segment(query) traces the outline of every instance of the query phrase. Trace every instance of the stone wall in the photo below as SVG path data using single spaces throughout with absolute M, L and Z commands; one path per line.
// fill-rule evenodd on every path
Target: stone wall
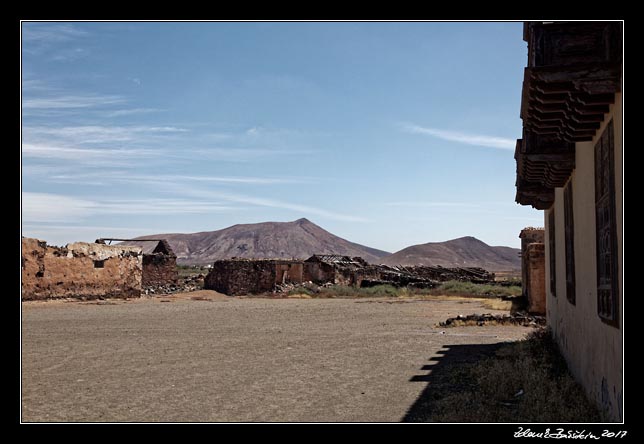
M 48 246 L 45 241 L 29 238 L 22 238 L 22 300 L 31 300 L 72 297 L 76 298 L 93 299 L 101 297 L 139 297 L 141 293 L 142 273 L 142 255 L 140 247 L 112 246 L 80 242 L 69 244 L 65 247 Z
M 532 243 L 527 245 L 524 255 L 525 257 L 527 280 L 523 282 L 523 287 L 528 303 L 528 311 L 533 314 L 546 315 L 545 271 L 545 247 L 544 243 Z
M 142 285 L 145 287 L 154 287 L 178 283 L 178 272 L 176 266 L 176 262 L 177 258 L 167 241 L 162 239 L 152 253 L 143 255 L 143 264 Z
M 378 265 L 370 265 L 359 258 L 350 258 L 336 255 L 315 255 L 305 261 L 273 259 L 233 259 L 216 261 L 205 279 L 204 287 L 229 295 L 255 294 L 274 291 L 279 284 L 300 284 L 310 282 L 319 285 L 329 283 L 340 285 L 361 287 L 385 284 L 397 286 L 412 286 L 422 288 L 432 288 L 440 281 L 456 280 L 480 283 L 494 283 L 494 274 L 480 268 L 411 267 Z M 325 260 L 326 256 L 331 259 Z
M 270 260 L 254 260 L 232 259 L 216 261 L 204 281 L 204 288 L 214 290 L 229 295 L 257 294 L 274 290 L 276 284 L 289 283 L 303 283 L 304 266 L 302 261 Z
M 312 262 L 308 260 L 304 262 L 304 272 L 303 281 L 307 282 L 310 281 L 315 283 L 319 283 L 334 282 L 336 273 L 335 268 L 333 265 L 322 262 Z
M 545 272 L 545 247 L 544 242 L 545 232 L 545 228 L 540 228 L 526 227 L 520 232 L 521 244 L 522 280 L 523 295 L 528 302 L 528 309 L 531 313 L 545 315 L 546 311 Z

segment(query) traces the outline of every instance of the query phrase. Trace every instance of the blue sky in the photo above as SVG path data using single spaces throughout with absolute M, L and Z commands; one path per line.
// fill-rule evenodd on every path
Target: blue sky
M 55 245 L 106 237 L 131 237 L 154 233 L 212 231 L 239 223 L 294 220 L 304 216 L 338 236 L 390 252 L 415 244 L 472 235 L 492 245 L 519 246 L 518 232 L 525 226 L 543 226 L 541 212 L 514 204 L 515 182 L 514 142 L 521 135 L 520 104 L 522 73 L 528 56 L 521 23 L 347 22 L 198 22 L 101 22 L 22 22 L 22 235 L 41 238 Z

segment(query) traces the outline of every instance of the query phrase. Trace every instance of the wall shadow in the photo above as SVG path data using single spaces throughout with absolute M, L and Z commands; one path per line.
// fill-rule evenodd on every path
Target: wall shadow
M 430 363 L 423 366 L 419 369 L 430 373 L 415 375 L 410 379 L 410 383 L 426 381 L 427 385 L 423 391 L 401 420 L 403 422 L 432 422 L 432 416 L 436 400 L 442 397 L 446 391 L 459 391 L 464 388 L 454 377 L 453 373 L 456 367 L 461 364 L 472 363 L 493 355 L 505 342 L 489 344 L 464 344 L 446 345 L 433 356 L 429 358 Z

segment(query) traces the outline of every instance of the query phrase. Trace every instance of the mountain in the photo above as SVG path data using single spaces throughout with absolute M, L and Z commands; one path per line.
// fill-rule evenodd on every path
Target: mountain
M 314 254 L 336 254 L 354 257 L 359 256 L 371 263 L 378 263 L 382 257 L 389 255 L 390 253 L 350 242 L 332 234 L 306 219 L 304 218 L 291 222 L 270 222 L 251 224 L 239 224 L 221 230 L 186 234 L 157 234 L 139 237 L 135 239 L 166 239 L 176 255 L 178 264 L 210 264 L 216 260 L 234 257 L 247 258 L 292 258 L 305 259 Z M 151 251 L 155 246 L 155 242 L 142 242 L 130 241 L 123 244 L 142 246 L 146 253 Z
M 520 249 L 508 247 L 491 246 L 471 236 L 467 236 L 443 242 L 435 242 L 410 246 L 384 258 L 379 262 L 389 265 L 440 265 L 446 267 L 481 267 L 491 271 L 503 271 L 518 270 L 522 267 L 519 255 Z

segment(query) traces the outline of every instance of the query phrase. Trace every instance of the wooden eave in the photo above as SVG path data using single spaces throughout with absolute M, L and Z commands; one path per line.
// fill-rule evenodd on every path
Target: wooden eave
M 564 186 L 575 166 L 575 142 L 592 141 L 617 93 L 621 91 L 621 22 L 589 22 L 543 23 L 529 22 L 524 25 L 524 38 L 528 43 L 528 65 L 525 69 L 521 105 L 521 117 L 523 121 L 523 139 L 518 139 L 515 154 L 517 165 L 517 190 L 516 201 L 523 205 L 531 205 L 538 209 L 547 209 L 554 201 L 554 188 Z

